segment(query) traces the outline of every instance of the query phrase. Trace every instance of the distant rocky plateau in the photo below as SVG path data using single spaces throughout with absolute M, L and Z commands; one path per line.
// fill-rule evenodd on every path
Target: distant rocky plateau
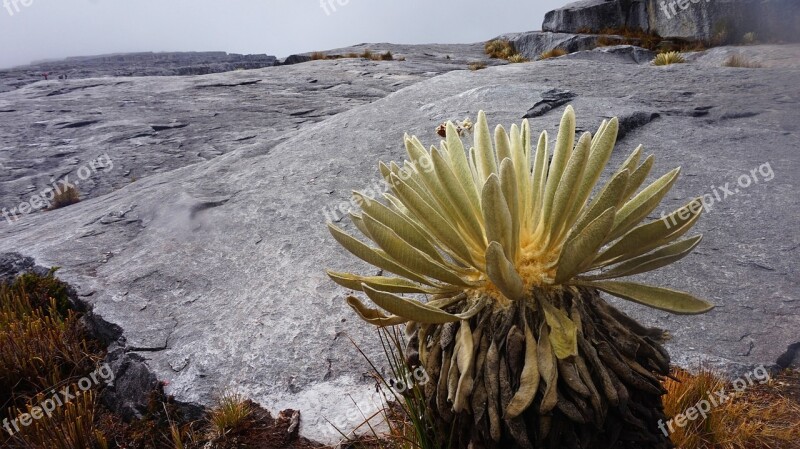
M 693 255 L 642 280 L 693 292 L 716 303 L 716 309 L 702 316 L 677 316 L 612 299 L 608 300 L 647 325 L 667 329 L 673 337 L 667 346 L 677 366 L 705 364 L 736 374 L 757 365 L 799 367 L 800 291 L 800 235 L 796 230 L 800 207 L 800 44 L 721 46 L 686 55 L 687 63 L 658 67 L 651 65 L 652 52 L 632 45 L 577 48 L 565 56 L 515 65 L 487 57 L 478 43 L 459 45 L 363 44 L 327 53 L 392 51 L 395 61 L 378 61 L 356 58 L 311 61 L 243 70 L 184 76 L 112 76 L 116 62 L 87 62 L 92 78 L 27 82 L 0 94 L 0 213 L 32 203 L 32 197 L 62 179 L 78 182 L 82 201 L 60 209 L 0 217 L 0 277 L 35 266 L 61 266 L 57 275 L 74 286 L 96 333 L 112 343 L 109 360 L 118 375 L 108 400 L 131 416 L 142 412 L 146 398 L 137 396 L 156 380 L 188 408 L 208 405 L 223 391 L 235 389 L 275 412 L 289 408 L 302 410 L 301 435 L 332 444 L 339 436 L 327 420 L 346 430 L 362 421 L 353 401 L 366 413 L 380 405 L 368 366 L 348 338 L 352 337 L 373 361 L 383 359 L 374 329 L 361 322 L 343 302 L 348 292 L 329 281 L 323 269 L 365 270 L 327 234 L 326 219 L 352 232 L 354 226 L 344 217 L 352 191 L 380 187 L 378 161 L 404 160 L 403 134 L 416 134 L 426 144 L 438 144 L 437 125 L 486 111 L 491 124 L 511 125 L 528 116 L 533 130 L 555 133 L 565 106 L 575 107 L 580 131 L 594 131 L 603 119 L 619 116 L 623 132 L 609 166 L 617 166 L 639 143 L 656 158 L 654 177 L 680 165 L 683 175 L 650 220 L 701 195 L 720 195 L 696 228 L 706 236 Z M 538 56 L 543 32 L 556 39 L 581 39 L 585 34 L 563 29 L 570 12 L 548 14 L 554 30 L 513 34 L 519 50 Z M 723 63 L 734 54 L 761 64 L 760 68 L 726 67 Z M 577 6 L 595 8 L 608 2 L 586 1 Z M 485 63 L 486 70 L 468 70 L 470 63 Z
M 28 65 L 0 71 L 0 92 L 12 90 L 37 81 L 44 80 L 47 73 L 47 79 L 54 80 L 61 78 L 74 79 L 108 77 L 201 75 L 247 69 L 254 69 L 273 66 L 279 63 L 276 57 L 263 54 L 246 55 L 221 52 L 142 52 L 79 57 L 72 57 L 61 60 L 35 62 Z

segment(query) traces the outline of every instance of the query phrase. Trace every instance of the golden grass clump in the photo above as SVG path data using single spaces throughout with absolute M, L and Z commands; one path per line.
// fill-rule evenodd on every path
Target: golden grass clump
M 371 60 L 375 58 L 375 56 L 373 52 L 369 49 L 365 49 L 361 54 L 360 57 L 365 59 L 369 59 Z
M 680 52 L 674 51 L 669 51 L 657 55 L 652 62 L 653 65 L 660 66 L 670 65 L 671 64 L 684 63 L 686 62 L 683 56 Z
M 393 61 L 394 59 L 394 57 L 391 51 L 386 51 L 386 52 L 380 55 L 380 59 L 384 61 Z
M 529 59 L 520 54 L 515 54 L 506 59 L 511 63 L 520 63 L 529 62 Z
M 41 277 L 30 274 L 19 278 L 12 286 L 0 285 L 0 403 L 19 404 L 15 399 L 24 399 L 82 373 L 90 371 L 99 360 L 99 349 L 86 339 L 87 335 L 75 312 L 68 309 L 66 285 L 52 277 L 52 272 L 47 277 Z
M 761 68 L 764 66 L 762 64 L 748 59 L 740 54 L 734 54 L 727 59 L 723 65 L 726 67 L 747 68 Z
M 800 439 L 800 403 L 778 394 L 773 381 L 763 385 L 757 382 L 740 392 L 735 392 L 731 385 L 710 371 L 705 369 L 694 374 L 676 368 L 673 372 L 674 379 L 665 380 L 664 386 L 668 392 L 662 399 L 667 417 L 683 414 L 703 400 L 707 400 L 717 392 L 723 390 L 730 395 L 727 401 L 710 408 L 705 417 L 698 415 L 696 419 L 687 421 L 683 428 L 673 424 L 670 436 L 674 444 L 682 449 L 744 449 L 757 448 L 784 449 L 793 448 Z
M 555 48 L 548 51 L 544 52 L 539 55 L 539 59 L 541 60 L 553 58 L 563 56 L 569 53 L 565 50 L 561 48 Z
M 323 52 L 315 51 L 317 52 L 313 52 L 310 56 L 312 61 L 313 60 L 324 60 L 328 59 L 328 55 L 327 55 Z
M 468 65 L 470 71 L 476 71 L 484 69 L 487 67 L 487 64 L 483 62 L 473 62 Z
M 513 43 L 504 39 L 494 39 L 486 42 L 484 47 L 485 53 L 492 58 L 501 59 L 508 59 L 517 53 Z
M 26 447 L 54 449 L 62 449 L 93 448 L 104 449 L 109 447 L 107 440 L 103 432 L 96 428 L 97 400 L 95 394 L 90 390 L 82 393 L 72 400 L 54 409 L 50 416 L 44 415 L 39 419 L 32 420 L 30 426 L 20 426 L 20 432 L 12 438 L 21 442 Z M 30 414 L 35 413 L 34 406 L 28 404 L 25 410 L 11 409 L 13 416 L 19 416 L 25 413 Z M 33 402 L 39 404 L 48 398 L 38 394 Z M 71 387 L 69 391 L 80 391 L 77 384 Z
M 744 34 L 742 39 L 742 43 L 746 45 L 752 45 L 756 43 L 757 43 L 757 34 L 754 32 L 749 32 Z
M 236 430 L 246 423 L 253 411 L 249 401 L 245 399 L 242 395 L 234 393 L 225 393 L 219 400 L 217 405 L 209 414 L 209 422 L 212 432 L 219 437 Z
M 52 201 L 52 205 L 50 209 L 52 210 L 60 208 L 74 204 L 79 202 L 80 200 L 79 192 L 76 186 L 70 184 L 63 190 L 57 190 Z

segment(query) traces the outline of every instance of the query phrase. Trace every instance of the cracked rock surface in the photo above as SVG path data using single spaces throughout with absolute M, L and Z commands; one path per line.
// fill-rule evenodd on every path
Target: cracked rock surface
M 383 360 L 373 331 L 343 304 L 348 292 L 326 279 L 324 267 L 365 272 L 365 268 L 336 244 L 324 226 L 327 217 L 352 232 L 354 228 L 343 216 L 352 189 L 380 188 L 377 162 L 404 159 L 403 132 L 417 135 L 427 144 L 438 143 L 437 125 L 486 110 L 491 124 L 511 125 L 530 111 L 532 130 L 547 129 L 553 136 L 565 105 L 575 106 L 580 130 L 594 131 L 603 119 L 619 115 L 627 130 L 609 165 L 616 166 L 640 143 L 657 158 L 651 179 L 678 165 L 684 169 L 678 183 L 650 219 L 657 219 L 702 194 L 721 196 L 695 228 L 706 235 L 695 254 L 642 280 L 691 291 L 716 303 L 715 311 L 696 317 L 675 316 L 629 303 L 611 300 L 646 325 L 666 328 L 674 337 L 668 347 L 676 363 L 688 366 L 702 360 L 733 371 L 787 359 L 788 346 L 800 341 L 800 290 L 797 180 L 800 173 L 800 68 L 739 69 L 691 63 L 663 67 L 565 58 L 494 67 L 474 72 L 436 58 L 416 63 L 410 54 L 406 63 L 353 60 L 319 61 L 267 69 L 192 77 L 127 78 L 69 81 L 62 86 L 43 81 L 0 96 L 0 118 L 0 158 L 12 171 L 3 170 L 1 204 L 12 204 L 48 180 L 108 151 L 116 167 L 92 175 L 87 199 L 62 209 L 28 215 L 12 224 L 0 220 L 0 252 L 15 251 L 34 258 L 38 265 L 64 267 L 58 272 L 94 310 L 95 317 L 121 329 L 124 344 L 181 401 L 207 405 L 224 390 L 234 388 L 272 410 L 302 410 L 301 435 L 328 443 L 339 436 L 323 418 L 348 429 L 362 420 L 352 401 L 367 412 L 376 408 L 373 383 L 362 375 L 369 369 L 346 336 L 351 336 L 376 361 Z M 49 97 L 56 88 L 99 85 Z M 58 124 L 100 121 L 71 129 Z M 140 179 L 131 184 L 127 170 Z

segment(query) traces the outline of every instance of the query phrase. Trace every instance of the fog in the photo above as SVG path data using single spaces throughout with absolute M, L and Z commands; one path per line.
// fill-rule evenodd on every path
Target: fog
M 539 29 L 545 12 L 564 4 L 565 0 L 458 0 L 435 1 L 425 0 L 388 1 L 380 0 L 241 0 L 216 1 L 203 0 L 0 0 L 0 68 L 26 64 L 35 60 L 110 53 L 145 51 L 223 51 L 239 53 L 263 53 L 284 57 L 294 53 L 335 48 L 365 42 L 422 43 L 465 43 L 486 40 L 501 33 Z

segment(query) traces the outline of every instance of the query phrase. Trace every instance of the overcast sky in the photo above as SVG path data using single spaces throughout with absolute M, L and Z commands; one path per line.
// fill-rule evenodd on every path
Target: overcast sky
M 122 52 L 149 51 L 208 51 L 217 50 L 240 53 L 264 53 L 282 57 L 301 52 L 330 49 L 365 42 L 420 43 L 464 43 L 482 41 L 502 33 L 540 29 L 545 11 L 564 5 L 568 0 L 325 0 L 326 11 L 317 0 L 0 0 L 0 67 L 16 66 L 40 59 Z

